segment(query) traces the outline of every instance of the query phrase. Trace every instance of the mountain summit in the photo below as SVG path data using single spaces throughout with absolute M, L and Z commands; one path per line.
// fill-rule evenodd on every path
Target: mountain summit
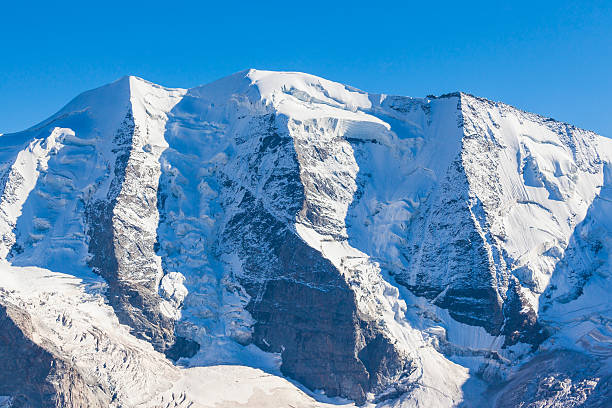
M 51 118 L 23 132 L 0 136 L 0 405 L 18 407 L 276 407 L 281 406 L 476 407 L 603 407 L 612 403 L 610 380 L 612 364 L 612 265 L 612 140 L 582 129 L 464 93 L 422 98 L 372 94 L 307 74 L 248 70 L 193 89 L 170 89 L 130 76 L 78 96 Z

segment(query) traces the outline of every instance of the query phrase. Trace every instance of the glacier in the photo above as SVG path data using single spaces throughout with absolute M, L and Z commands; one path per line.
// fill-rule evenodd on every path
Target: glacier
M 612 335 L 611 268 L 612 236 L 612 139 L 500 103 L 459 92 L 423 98 L 373 94 L 307 74 L 250 69 L 193 89 L 166 88 L 131 75 L 79 96 L 47 120 L 22 132 L 0 136 L 0 395 L 0 406 L 105 407 L 373 406 L 380 407 L 605 407 L 611 403 Z

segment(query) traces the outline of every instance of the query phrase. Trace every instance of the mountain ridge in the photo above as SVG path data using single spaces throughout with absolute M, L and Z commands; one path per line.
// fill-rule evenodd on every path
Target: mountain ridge
M 605 403 L 609 304 L 590 304 L 588 294 L 609 287 L 610 230 L 605 219 L 612 143 L 599 135 L 461 92 L 428 99 L 371 94 L 308 74 L 247 70 L 193 89 L 167 88 L 130 76 L 78 96 L 49 119 L 25 131 L 0 137 L 3 180 L 0 202 L 1 253 L 7 265 L 33 275 L 32 267 L 61 271 L 69 265 L 71 275 L 101 288 L 94 295 L 130 334 L 112 337 L 119 349 L 130 336 L 156 349 L 129 355 L 134 364 L 162 364 L 164 353 L 177 363 L 161 370 L 173 378 L 188 378 L 196 369 L 224 364 L 250 365 L 297 380 L 308 388 L 365 404 L 467 406 L 483 396 L 489 382 L 504 380 L 522 388 L 520 364 L 540 355 L 560 370 L 551 381 L 538 372 L 541 381 L 580 387 L 584 402 L 592 393 Z M 73 369 L 82 375 L 115 360 L 106 353 L 82 363 L 70 350 L 59 350 L 53 355 L 76 362 Z M 577 350 L 586 368 L 581 372 L 564 372 L 558 361 L 565 349 Z M 524 403 L 575 397 L 562 391 L 526 393 Z M 177 385 L 150 380 L 150 402 Z M 129 382 L 118 377 L 112 385 L 123 390 L 117 404 L 129 406 Z M 186 401 L 203 404 L 198 389 L 181 389 Z M 5 303 L 26 296 L 10 281 L 3 284 L 18 294 L 0 298 Z M 29 299 L 23 309 L 33 316 L 44 315 Z M 85 388 L 108 381 L 98 377 Z M 590 315 L 581 314 L 585 301 Z
M 7 135 L 19 133 L 32 130 L 44 126 L 45 123 L 52 119 L 71 104 L 78 98 L 87 94 L 116 83 L 132 79 L 169 90 L 186 91 L 203 87 L 225 79 L 249 74 L 251 72 L 265 72 L 283 74 L 289 74 L 306 75 L 311 77 L 320 78 L 314 75 L 298 71 L 280 71 L 262 70 L 254 68 L 248 68 L 235 72 L 235 73 L 212 81 L 205 84 L 195 86 L 191 88 L 173 87 L 157 84 L 144 78 L 134 74 L 127 74 L 109 83 L 101 85 L 78 95 L 67 103 L 63 108 L 46 119 L 32 126 L 21 131 L 0 133 L 0 135 Z M 595 131 L 588 129 L 576 126 L 568 122 L 543 115 L 509 104 L 499 101 L 476 95 L 469 92 L 457 90 L 438 95 L 429 94 L 424 97 L 412 97 L 393 94 L 379 93 L 369 93 L 358 88 L 347 85 L 345 86 L 361 93 L 366 93 L 374 95 L 409 98 L 412 99 L 435 99 L 460 96 L 461 94 L 486 101 L 493 104 L 501 104 L 527 114 L 535 115 L 544 120 L 551 121 L 577 129 L 588 131 L 597 134 Z

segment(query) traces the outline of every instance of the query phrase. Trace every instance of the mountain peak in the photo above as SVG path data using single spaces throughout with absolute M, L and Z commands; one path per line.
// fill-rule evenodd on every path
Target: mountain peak
M 276 384 L 283 375 L 310 389 L 363 404 L 405 406 L 479 406 L 492 396 L 503 404 L 544 406 L 550 399 L 562 404 L 608 402 L 610 317 L 611 199 L 612 140 L 462 92 L 422 98 L 372 94 L 309 74 L 248 69 L 192 89 L 166 88 L 131 75 L 78 96 L 51 118 L 29 131 L 0 137 L 0 322 L 8 339 L 0 353 L 16 369 L 0 370 L 0 393 L 41 406 L 212 406 L 210 388 L 227 404 L 280 405 L 275 396 L 255 388 L 235 397 L 235 385 L 255 376 L 262 384 Z M 321 393 L 303 393 L 292 387 L 285 405 L 320 406 Z M 220 382 L 219 367 L 233 367 Z

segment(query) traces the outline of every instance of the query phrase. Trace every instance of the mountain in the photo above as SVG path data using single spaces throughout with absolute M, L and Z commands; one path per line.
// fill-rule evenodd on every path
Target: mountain
M 194 89 L 170 89 L 131 76 L 80 95 L 51 118 L 23 132 L 0 136 L 0 407 L 234 407 L 245 406 L 512 407 L 605 407 L 612 403 L 612 265 L 612 139 L 502 104 L 463 93 L 414 98 L 369 93 L 307 74 L 248 70 Z

